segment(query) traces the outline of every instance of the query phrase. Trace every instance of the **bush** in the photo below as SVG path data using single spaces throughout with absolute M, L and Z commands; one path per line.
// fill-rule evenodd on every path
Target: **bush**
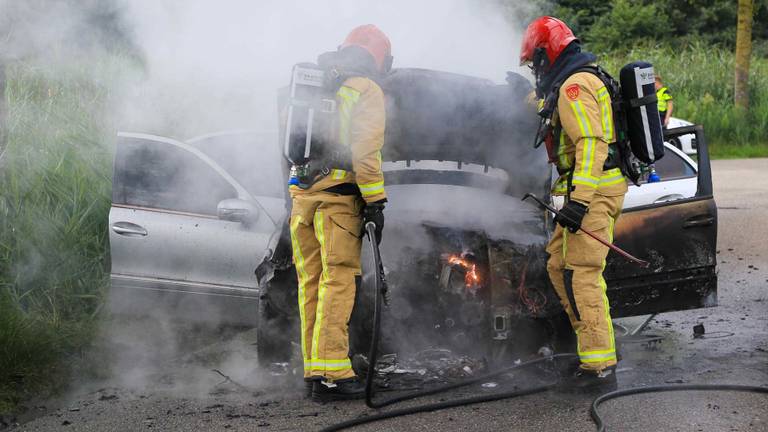
M 662 75 L 674 98 L 674 116 L 703 125 L 710 143 L 713 147 L 718 145 L 764 147 L 763 155 L 768 156 L 768 59 L 753 58 L 750 75 L 750 108 L 746 111 L 738 110 L 733 104 L 734 54 L 730 51 L 712 47 L 696 42 L 679 50 L 656 46 L 636 47 L 628 51 L 615 51 L 599 56 L 599 62 L 616 77 L 621 66 L 635 60 L 645 60 L 653 63 L 656 71 Z
M 21 391 L 28 391 L 51 383 L 63 355 L 74 353 L 88 342 L 103 300 L 108 274 L 107 216 L 110 206 L 111 152 L 107 144 L 113 135 L 106 117 L 109 88 L 95 79 L 93 65 L 76 67 L 48 66 L 44 67 L 16 64 L 8 68 L 6 93 L 8 108 L 7 149 L 0 163 L 0 347 L 0 409 L 10 407 Z
M 612 9 L 607 13 L 599 17 L 587 33 L 585 38 L 594 49 L 599 50 L 617 49 L 631 40 L 636 42 L 646 40 L 658 40 L 666 38 L 672 31 L 666 14 L 655 5 L 645 5 L 625 0 L 614 0 Z

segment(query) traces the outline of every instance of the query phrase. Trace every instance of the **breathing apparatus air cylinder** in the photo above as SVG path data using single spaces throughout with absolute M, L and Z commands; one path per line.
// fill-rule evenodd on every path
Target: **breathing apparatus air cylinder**
M 651 164 L 663 157 L 664 153 L 664 143 L 662 125 L 658 110 L 656 93 L 654 85 L 655 76 L 653 67 L 650 63 L 637 61 L 627 64 L 620 71 L 620 84 L 622 97 L 625 103 L 627 137 L 633 154 L 637 159 L 646 164 Z
M 305 189 L 312 185 L 314 176 L 312 162 L 322 159 L 323 150 L 328 148 L 333 138 L 333 126 L 337 110 L 335 98 L 335 91 L 328 84 L 327 72 L 313 63 L 300 63 L 293 67 L 287 106 L 284 140 L 284 155 L 292 165 L 290 172 L 289 185 L 295 185 Z

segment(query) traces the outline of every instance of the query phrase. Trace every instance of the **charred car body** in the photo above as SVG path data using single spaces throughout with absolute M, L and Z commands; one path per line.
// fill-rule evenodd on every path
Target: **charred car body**
M 558 329 L 567 322 L 546 274 L 544 247 L 553 228 L 549 214 L 519 200 L 527 192 L 548 196 L 552 174 L 544 153 L 532 149 L 537 120 L 524 106 L 530 86 L 522 77 L 511 74 L 505 86 L 482 79 L 429 70 L 399 69 L 382 82 L 388 103 L 386 141 L 382 157 L 389 203 L 382 251 L 392 300 L 384 319 L 385 340 L 394 350 L 441 345 L 461 349 L 480 346 L 494 355 L 533 348 L 558 337 Z M 206 161 L 234 190 L 217 195 L 214 214 L 191 207 L 182 211 L 131 198 L 131 166 L 141 166 L 142 149 L 164 142 L 161 138 L 123 133 L 118 143 L 110 224 L 113 255 L 113 306 L 116 310 L 143 311 L 170 307 L 183 318 L 211 317 L 210 308 L 218 321 L 259 325 L 259 349 L 268 361 L 288 358 L 293 337 L 298 339 L 295 277 L 285 223 L 287 165 L 281 161 L 278 140 L 274 137 L 274 154 L 264 154 L 259 165 L 271 173 L 256 172 L 229 149 L 235 144 L 245 146 L 256 138 L 251 134 L 221 134 L 173 144 Z M 625 209 L 616 226 L 615 244 L 651 262 L 650 269 L 639 268 L 610 253 L 605 273 L 612 316 L 619 317 L 716 305 L 716 215 L 706 143 L 701 126 L 667 130 L 667 138 L 695 133 L 699 149 L 696 196 Z M 149 265 L 127 265 L 155 230 L 140 225 L 142 212 L 162 213 L 164 229 L 175 228 L 172 218 L 180 219 L 183 242 L 202 234 L 194 218 L 222 226 L 209 229 L 199 243 L 228 241 L 229 271 L 239 274 L 258 265 L 255 276 L 213 278 L 193 272 L 170 276 L 157 267 L 164 265 L 156 259 Z M 352 320 L 353 351 L 364 352 L 370 328 L 370 261 L 364 254 L 362 279 Z M 250 251 L 243 257 L 231 257 L 233 247 Z M 232 238 L 212 238 L 215 229 L 222 230 Z M 233 265 L 252 259 L 250 267 L 235 269 Z M 191 268 L 203 256 L 184 260 Z M 174 247 L 172 235 L 162 247 Z M 268 176 L 270 181 L 253 180 L 253 176 Z

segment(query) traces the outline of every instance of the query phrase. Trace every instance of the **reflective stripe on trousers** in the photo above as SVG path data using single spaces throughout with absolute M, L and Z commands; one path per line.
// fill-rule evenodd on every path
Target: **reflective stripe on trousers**
M 603 274 L 605 268 L 606 262 L 604 257 L 598 278 L 601 289 L 601 293 L 604 313 L 603 318 L 603 325 L 607 326 L 609 334 L 610 348 L 605 350 L 592 350 L 590 351 L 582 349 L 580 339 L 577 331 L 577 352 L 582 363 L 591 363 L 616 362 L 615 337 L 612 321 L 610 314 L 610 307 L 607 295 L 607 286 Z M 610 223 L 608 231 L 608 241 L 613 242 L 614 219 L 610 217 Z M 568 232 L 563 233 L 567 239 Z
M 301 216 L 297 215 L 292 217 L 291 224 L 291 239 L 294 265 L 297 271 L 298 285 L 298 296 L 300 320 L 302 330 L 307 327 L 305 315 L 306 299 L 305 292 L 309 278 L 305 266 L 305 261 L 298 240 L 297 232 L 299 224 L 301 223 Z M 306 343 L 305 332 L 301 331 L 301 341 L 302 357 L 306 363 L 309 359 Z
M 558 225 L 554 234 L 546 249 L 550 256 L 547 262 L 547 270 L 552 283 L 577 337 L 579 354 L 583 368 L 601 370 L 616 363 L 615 343 L 605 282 L 603 275 L 608 248 L 582 233 L 570 233 Z M 597 193 L 582 224 L 583 227 L 606 239 L 612 238 L 614 220 L 618 217 L 623 201 L 623 196 L 606 197 Z M 574 305 L 579 311 L 578 320 L 569 302 L 563 273 L 567 269 L 572 271 L 572 286 Z
M 361 220 L 360 212 L 363 204 L 359 197 L 333 194 L 325 192 L 315 192 L 294 196 L 291 218 L 291 234 L 294 261 L 299 282 L 298 297 L 300 312 L 302 351 L 305 377 L 322 376 L 332 380 L 354 377 L 349 356 L 348 324 L 354 302 L 355 292 L 355 277 L 360 274 Z

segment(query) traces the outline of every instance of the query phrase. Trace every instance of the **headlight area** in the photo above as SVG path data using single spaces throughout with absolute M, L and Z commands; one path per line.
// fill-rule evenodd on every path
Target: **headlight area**
M 396 253 L 383 251 L 391 299 L 390 307 L 385 310 L 383 317 L 384 352 L 398 352 L 402 356 L 437 347 L 463 355 L 502 362 L 535 352 L 553 336 L 548 320 L 560 312 L 560 305 L 548 281 L 545 267 L 546 257 L 543 244 L 522 245 L 506 240 L 494 240 L 474 231 L 424 225 L 429 241 L 429 248 L 403 247 Z M 405 332 L 409 334 L 408 338 L 387 337 Z

